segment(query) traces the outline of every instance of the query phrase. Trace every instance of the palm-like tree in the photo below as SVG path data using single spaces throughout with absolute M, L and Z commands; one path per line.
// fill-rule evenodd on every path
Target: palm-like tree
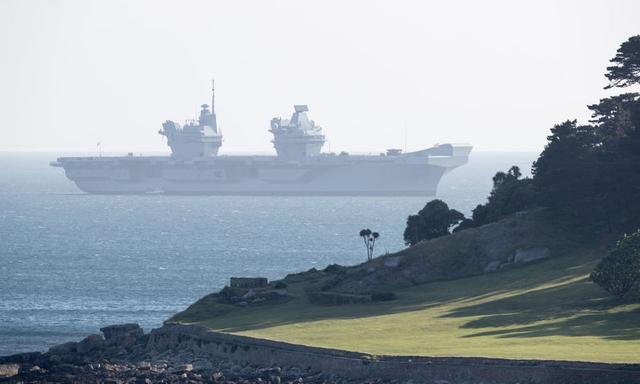
M 374 248 L 376 240 L 381 236 L 378 232 L 373 232 L 369 229 L 363 229 L 359 232 L 359 236 L 363 238 L 364 245 L 367 251 L 367 260 L 371 260 L 373 255 Z

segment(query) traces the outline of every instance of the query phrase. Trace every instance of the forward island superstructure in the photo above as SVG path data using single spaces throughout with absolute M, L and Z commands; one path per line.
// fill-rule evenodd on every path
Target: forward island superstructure
M 222 134 L 218 126 L 212 97 L 212 106 L 202 104 L 199 119 L 186 122 L 183 126 L 170 120 L 164 122 L 159 134 L 165 136 L 172 152 L 171 156 L 134 156 L 60 157 L 51 166 L 64 168 L 66 176 L 84 192 L 98 194 L 149 194 L 153 193 L 176 194 L 225 195 L 406 195 L 434 196 L 439 182 L 444 174 L 466 163 L 472 147 L 468 145 L 444 144 L 406 154 L 396 148 L 377 155 L 354 155 L 343 152 L 338 154 L 321 152 L 325 139 L 321 127 L 308 117 L 307 105 L 295 105 L 291 119 L 273 118 L 270 125 L 276 156 L 245 156 L 217 155 L 222 143 Z

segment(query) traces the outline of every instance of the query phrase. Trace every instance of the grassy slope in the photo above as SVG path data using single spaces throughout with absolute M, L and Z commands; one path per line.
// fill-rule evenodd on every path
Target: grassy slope
M 300 293 L 294 300 L 274 305 L 243 308 L 219 304 L 205 298 L 175 317 L 172 321 L 204 324 L 215 330 L 296 343 L 379 354 L 448 356 L 480 356 L 514 358 L 553 359 L 640 363 L 640 304 L 627 304 L 615 300 L 585 278 L 602 254 L 594 251 L 577 252 L 528 266 L 475 277 L 426 284 L 398 291 L 398 301 L 331 307 L 310 305 L 301 292 L 305 283 L 289 285 L 291 293 Z

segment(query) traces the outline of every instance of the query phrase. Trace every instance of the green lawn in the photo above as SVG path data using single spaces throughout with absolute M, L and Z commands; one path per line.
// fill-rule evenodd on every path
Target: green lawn
M 297 298 L 278 304 L 243 308 L 220 304 L 205 298 L 175 317 L 172 321 L 204 324 L 214 330 L 309 345 L 380 354 L 444 356 L 476 356 L 535 359 L 550 359 L 640 363 L 640 304 L 629 304 L 614 299 L 586 279 L 602 253 L 598 252 L 580 252 L 528 266 L 476 277 L 427 284 L 397 291 L 398 301 L 331 307 L 311 305 L 302 293 L 305 283 L 290 284 L 289 289 Z

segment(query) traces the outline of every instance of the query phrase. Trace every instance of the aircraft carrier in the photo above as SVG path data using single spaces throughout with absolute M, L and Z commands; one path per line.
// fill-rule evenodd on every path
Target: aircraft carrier
M 222 143 L 222 135 L 217 123 L 212 88 L 212 106 L 203 103 L 199 119 L 186 122 L 184 126 L 169 120 L 164 122 L 159 134 L 165 136 L 172 152 L 171 156 L 135 156 L 130 153 L 126 156 L 61 157 L 50 164 L 55 167 L 62 167 L 68 179 L 72 180 L 82 191 L 94 194 L 157 194 L 244 195 L 403 195 L 434 196 L 441 177 L 453 169 L 466 163 L 472 147 L 468 145 L 442 144 L 414 152 L 404 153 L 398 149 L 391 149 L 377 155 L 356 155 L 343 152 L 337 154 L 320 152 L 325 140 L 320 126 L 308 118 L 306 105 L 295 105 L 291 119 L 272 118 L 270 127 L 277 156 L 217 155 Z

